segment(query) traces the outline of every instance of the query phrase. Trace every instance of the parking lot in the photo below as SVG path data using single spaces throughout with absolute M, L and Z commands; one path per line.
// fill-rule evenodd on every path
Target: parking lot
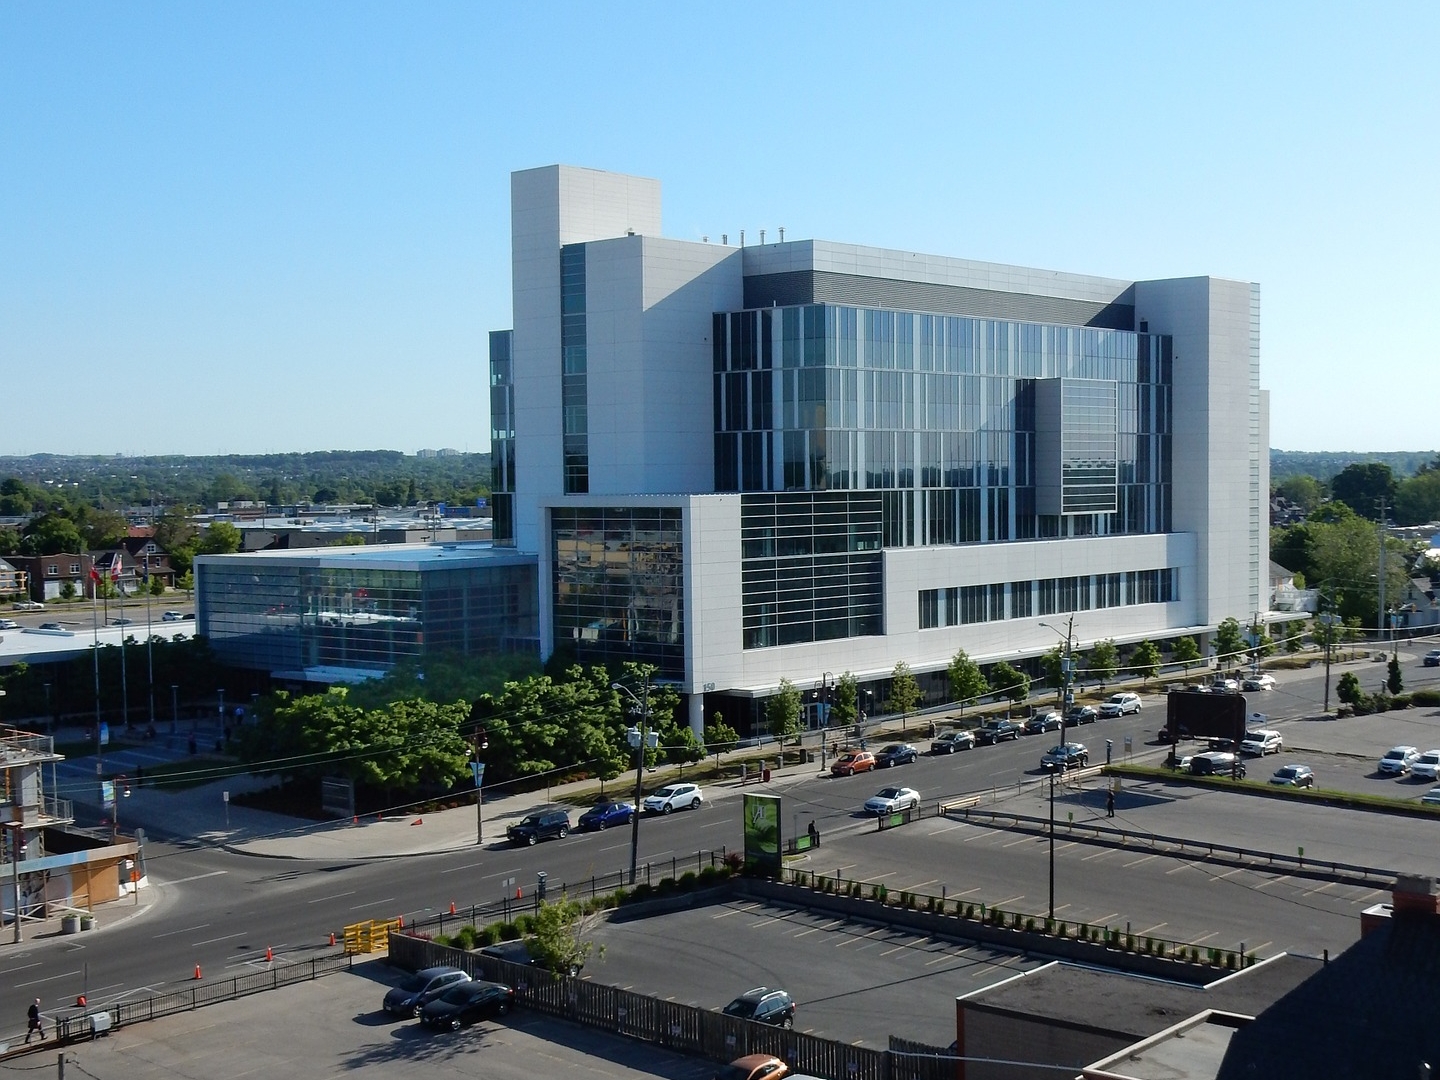
M 795 1028 L 799 1030 L 868 1047 L 884 1048 L 891 1034 L 945 1046 L 955 1038 L 955 999 L 1039 966 L 1043 961 L 981 946 L 942 941 L 904 929 L 851 920 L 754 901 L 736 900 L 644 920 L 608 923 L 595 936 L 607 951 L 599 962 L 587 968 L 587 977 L 700 1007 L 719 1008 L 745 991 L 760 985 L 787 990 L 796 1001 Z
M 714 1064 L 680 1057 L 642 1044 L 519 1011 L 500 1022 L 488 1021 L 455 1033 L 431 1033 L 412 1021 L 396 1021 L 380 1012 L 381 998 L 400 973 L 378 960 L 357 965 L 355 970 L 120 1029 L 100 1039 L 71 1046 L 63 1052 L 74 1074 L 94 1080 L 159 1080 L 182 1076 L 202 1076 L 209 1080 L 238 1080 L 243 1077 L 347 1076 L 394 1080 L 483 1075 L 492 1080 L 532 1080 L 536 1077 L 587 1076 L 602 1080 L 702 1080 L 714 1074 Z M 5 1062 L 11 1071 L 51 1070 L 57 1049 Z

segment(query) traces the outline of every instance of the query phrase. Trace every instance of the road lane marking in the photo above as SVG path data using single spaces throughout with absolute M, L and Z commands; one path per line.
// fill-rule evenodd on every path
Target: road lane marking
M 472 863 L 467 863 L 463 865 L 445 869 L 441 871 L 442 875 L 470 870 L 482 865 L 479 861 Z
M 207 873 L 199 874 L 176 880 L 167 882 L 168 885 L 178 885 L 213 877 L 227 874 L 228 870 L 218 870 Z
M 197 930 L 207 928 L 212 925 L 207 923 L 185 928 L 169 931 L 153 935 L 152 936 L 156 938 L 160 938 L 187 933 Z
M 711 827 L 731 825 L 733 822 L 726 820 L 719 820 L 707 823 L 701 826 L 702 829 Z
M 80 970 L 76 970 L 58 974 L 35 980 L 13 984 L 16 989 L 32 986 L 55 980 L 69 978 L 82 974 Z
M 387 898 L 380 900 L 372 901 L 358 905 L 353 905 L 348 909 L 353 911 L 368 908 L 372 908 L 381 904 L 387 904 L 393 902 L 396 898 Z
M 248 931 L 190 943 L 192 947 L 196 947 L 220 942 L 236 938 L 248 936 L 250 932 Z
M 308 900 L 307 903 L 312 904 L 340 898 L 347 896 L 355 895 L 356 890 L 351 890 L 343 893 Z

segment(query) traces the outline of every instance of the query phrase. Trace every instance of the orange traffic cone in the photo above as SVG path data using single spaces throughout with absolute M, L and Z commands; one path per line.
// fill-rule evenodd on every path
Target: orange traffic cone
M 412 826 L 416 826 L 423 825 L 423 819 L 418 817 L 413 821 L 411 823 Z
M 266 953 L 266 963 L 273 963 L 273 951 L 272 947 L 267 946 Z
M 329 932 L 329 946 L 334 947 L 336 944 L 336 936 L 334 932 Z
M 193 976 L 194 980 L 201 980 L 202 978 L 201 969 L 200 965 L 197 964 L 194 969 L 194 974 Z
M 358 825 L 358 815 L 354 815 L 352 818 L 352 825 Z
M 456 915 L 456 906 L 454 901 L 450 902 L 448 914 L 454 916 L 452 915 Z
M 518 900 L 522 899 L 522 888 L 517 886 L 515 893 L 515 899 Z
M 75 1006 L 81 1008 L 86 1007 L 87 1001 L 85 995 L 78 995 L 76 999 Z

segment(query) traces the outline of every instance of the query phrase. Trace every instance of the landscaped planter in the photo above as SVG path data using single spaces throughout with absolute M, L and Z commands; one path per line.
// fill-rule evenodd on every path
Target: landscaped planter
M 74 914 L 62 915 L 61 922 L 61 931 L 62 935 L 77 934 L 80 930 L 80 916 Z

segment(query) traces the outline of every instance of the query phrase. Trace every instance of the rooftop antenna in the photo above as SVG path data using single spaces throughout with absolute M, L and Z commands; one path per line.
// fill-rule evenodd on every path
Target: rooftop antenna
M 764 245 L 766 232 L 764 229 L 761 229 L 759 233 L 760 241 L 761 244 Z
M 739 232 L 739 245 L 742 249 L 745 245 L 745 233 L 743 229 Z
M 784 243 L 785 227 L 781 226 L 778 230 L 779 234 L 779 242 Z
M 728 234 L 722 234 L 722 245 L 728 246 Z

